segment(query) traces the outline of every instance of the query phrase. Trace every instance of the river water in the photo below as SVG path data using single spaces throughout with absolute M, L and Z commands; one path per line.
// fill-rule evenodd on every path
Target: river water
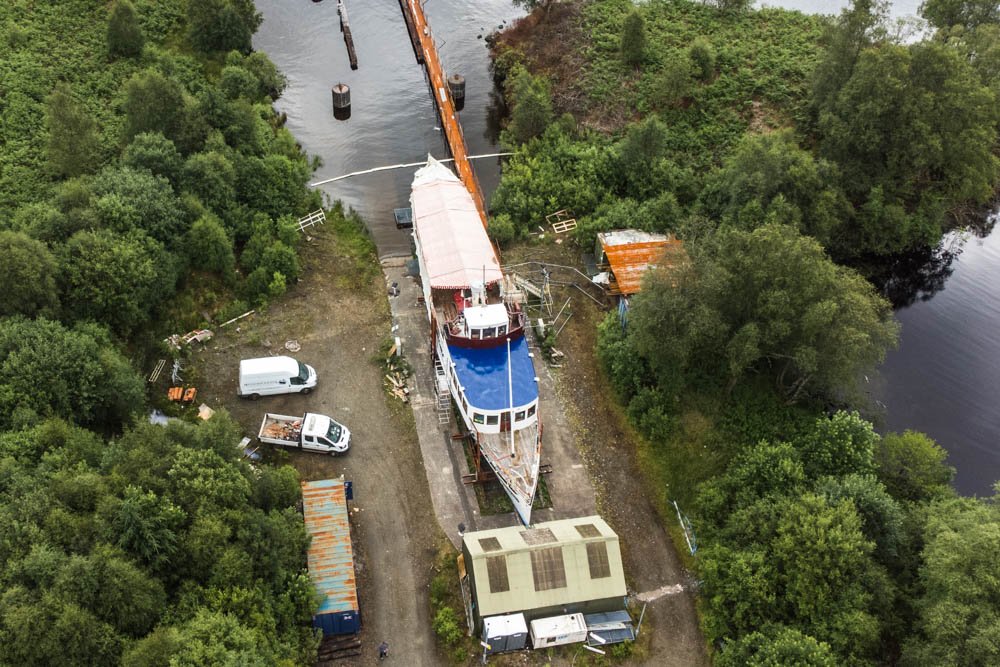
M 911 263 L 893 285 L 894 298 L 905 303 L 896 310 L 902 326 L 900 349 L 890 352 L 879 374 L 866 385 L 882 430 L 902 431 L 907 428 L 926 432 L 949 451 L 949 462 L 957 468 L 956 487 L 964 494 L 988 495 L 1000 474 L 1000 413 L 995 409 L 1000 391 L 1000 233 L 983 238 L 972 235 L 949 237 L 942 251 Z M 334 0 L 256 0 L 265 20 L 255 39 L 255 47 L 267 52 L 288 78 L 288 88 L 275 107 L 288 114 L 288 127 L 310 155 L 320 156 L 324 164 L 315 174 L 316 181 L 378 166 L 422 161 L 429 152 L 439 158 L 447 153 L 422 67 L 416 63 L 397 0 L 347 0 L 359 64 L 358 71 L 350 71 Z M 491 86 L 484 35 L 520 15 L 508 0 L 428 0 L 425 8 L 447 70 L 467 77 L 466 106 L 460 117 L 472 155 L 497 152 L 489 113 Z M 406 206 L 414 167 L 350 178 L 321 187 L 332 199 L 341 199 L 364 216 L 383 257 L 410 254 L 410 235 L 393 225 L 392 208 Z M 346 122 L 333 118 L 330 88 L 339 81 L 351 86 L 353 115 Z M 765 2 L 803 11 L 836 13 L 846 1 L 786 0 Z M 488 197 L 499 179 L 499 164 L 494 158 L 475 161 L 476 172 Z M 894 19 L 915 16 L 920 0 L 900 0 L 891 6 Z
M 375 167 L 423 161 L 429 153 L 439 158 L 448 156 L 422 65 L 417 65 L 398 0 L 345 0 L 358 59 L 358 71 L 350 70 L 335 0 L 255 0 L 265 19 L 253 42 L 256 48 L 266 52 L 288 79 L 288 86 L 275 108 L 288 114 L 287 126 L 309 154 L 321 157 L 323 165 L 313 177 L 317 181 Z M 460 73 L 466 78 L 466 105 L 460 116 L 471 156 L 497 152 L 490 130 L 488 109 L 492 87 L 485 35 L 522 14 L 507 0 L 428 0 L 424 5 L 447 74 Z M 395 228 L 392 209 L 407 206 L 414 168 L 357 176 L 320 187 L 324 192 L 358 211 L 366 219 L 382 257 L 410 254 L 410 233 Z M 351 89 L 351 116 L 346 122 L 333 118 L 331 89 L 337 83 L 346 83 Z M 499 164 L 496 158 L 474 161 L 481 186 L 488 198 L 499 180 Z

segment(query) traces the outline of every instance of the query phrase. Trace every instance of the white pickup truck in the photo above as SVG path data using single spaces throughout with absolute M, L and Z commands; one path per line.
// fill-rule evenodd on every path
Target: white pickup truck
M 320 414 L 308 413 L 301 417 L 290 416 L 266 413 L 264 417 L 258 437 L 261 442 L 326 454 L 338 454 L 346 452 L 350 445 L 350 433 L 348 429 L 331 418 Z

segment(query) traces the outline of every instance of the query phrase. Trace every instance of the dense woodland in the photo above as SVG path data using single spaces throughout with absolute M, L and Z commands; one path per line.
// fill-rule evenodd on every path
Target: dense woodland
M 523 0 L 534 12 L 522 24 L 493 40 L 494 71 L 511 111 L 502 139 L 515 150 L 493 199 L 492 236 L 501 243 L 526 237 L 553 211 L 569 207 L 581 222 L 575 233 L 582 250 L 590 249 L 598 231 L 628 227 L 670 233 L 683 240 L 687 254 L 650 273 L 624 318 L 612 312 L 601 326 L 597 352 L 628 418 L 644 440 L 639 453 L 669 522 L 666 500 L 678 500 L 693 519 L 702 625 L 718 665 L 979 665 L 1000 663 L 996 553 L 1000 543 L 1000 511 L 991 499 L 957 498 L 943 448 L 919 432 L 880 435 L 854 410 L 867 408 L 857 385 L 876 368 L 899 334 L 888 302 L 859 271 L 890 262 L 896 254 L 935 245 L 946 230 L 975 221 L 997 192 L 1000 113 L 1000 16 L 996 3 L 979 0 L 927 0 L 921 9 L 931 28 L 923 36 L 888 22 L 885 2 L 856 0 L 837 17 L 820 18 L 776 9 L 753 10 L 747 1 L 596 0 L 574 3 Z
M 0 4 L 0 253 L 0 561 L 0 665 L 301 665 L 313 661 L 317 642 L 308 622 L 318 602 L 305 570 L 306 532 L 296 504 L 300 496 L 297 473 L 289 466 L 251 469 L 235 449 L 242 433 L 223 412 L 204 423 L 147 424 L 146 383 L 137 372 L 165 335 L 224 320 L 282 293 L 300 274 L 293 220 L 321 203 L 305 186 L 313 167 L 271 108 L 285 81 L 265 55 L 251 51 L 251 37 L 261 20 L 250 0 L 64 0 L 53 2 L 10 0 Z

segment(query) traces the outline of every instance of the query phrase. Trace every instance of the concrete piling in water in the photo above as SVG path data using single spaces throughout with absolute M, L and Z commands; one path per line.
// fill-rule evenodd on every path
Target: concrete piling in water
M 454 101 L 456 111 L 460 111 L 464 108 L 465 94 L 465 80 L 463 76 L 457 73 L 449 76 L 447 82 L 451 96 Z
M 351 101 L 350 88 L 345 84 L 339 83 L 331 88 L 334 116 L 339 120 L 345 120 L 351 117 Z

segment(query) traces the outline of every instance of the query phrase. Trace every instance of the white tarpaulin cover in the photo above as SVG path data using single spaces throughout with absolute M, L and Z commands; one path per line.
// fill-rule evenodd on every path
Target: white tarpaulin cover
M 417 239 L 431 289 L 466 288 L 477 282 L 488 285 L 501 280 L 502 276 L 497 258 L 485 230 L 471 195 L 454 173 L 432 157 L 428 156 L 428 165 L 416 171 L 410 199 L 413 215 L 414 233 Z

